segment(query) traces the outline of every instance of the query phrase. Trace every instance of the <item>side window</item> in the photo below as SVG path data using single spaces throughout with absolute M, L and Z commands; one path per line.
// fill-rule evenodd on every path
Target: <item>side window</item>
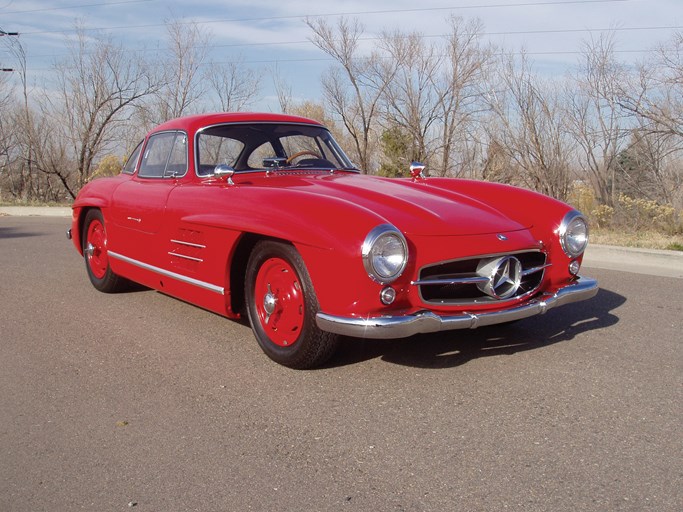
M 154 178 L 158 178 L 184 175 L 187 169 L 187 136 L 181 132 L 165 132 L 151 136 L 147 143 L 138 174 L 142 177 Z
M 186 173 L 187 167 L 187 136 L 183 133 L 177 131 L 164 174 L 165 177 L 177 177 L 182 176 Z
M 221 164 L 226 164 L 234 168 L 238 158 L 244 146 L 243 143 L 231 138 L 202 133 L 198 138 L 198 145 L 197 149 L 199 157 L 199 162 L 198 175 L 202 176 L 211 175 L 216 165 Z
M 122 173 L 127 174 L 133 174 L 135 170 L 139 157 L 142 146 L 142 142 L 141 141 L 131 154 L 126 162 L 126 163 L 122 170 Z

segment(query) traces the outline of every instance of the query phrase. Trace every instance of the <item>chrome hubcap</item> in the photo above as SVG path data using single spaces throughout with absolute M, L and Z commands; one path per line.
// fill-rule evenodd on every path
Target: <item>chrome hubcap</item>
M 264 297 L 263 304 L 264 310 L 266 314 L 266 323 L 275 310 L 277 302 L 277 300 L 271 289 L 270 284 L 268 284 L 267 291 Z

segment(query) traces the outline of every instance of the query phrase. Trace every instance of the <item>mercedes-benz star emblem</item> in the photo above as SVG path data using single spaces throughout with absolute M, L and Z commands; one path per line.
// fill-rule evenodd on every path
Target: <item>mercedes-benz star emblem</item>
M 489 280 L 478 285 L 480 290 L 490 296 L 497 299 L 506 299 L 512 297 L 518 290 L 521 282 L 522 274 L 522 266 L 520 261 L 514 256 L 504 256 L 502 257 L 493 259 L 486 261 L 482 261 L 477 269 L 477 273 L 483 277 L 487 277 Z

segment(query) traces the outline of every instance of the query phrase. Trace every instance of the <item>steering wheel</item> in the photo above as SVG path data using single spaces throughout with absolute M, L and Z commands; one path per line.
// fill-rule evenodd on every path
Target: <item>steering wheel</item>
M 310 150 L 304 150 L 295 153 L 288 158 L 287 157 L 286 164 L 289 165 L 293 162 L 292 161 L 301 156 L 305 155 L 309 155 L 314 157 L 318 159 L 322 159 L 322 157 L 315 152 Z

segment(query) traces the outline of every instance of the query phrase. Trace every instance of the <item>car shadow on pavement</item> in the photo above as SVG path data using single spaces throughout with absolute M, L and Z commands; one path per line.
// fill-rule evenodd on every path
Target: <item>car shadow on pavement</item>
M 30 237 L 36 237 L 46 235 L 46 233 L 28 231 L 13 227 L 9 226 L 2 226 L 0 229 L 0 239 L 12 239 Z
M 626 297 L 601 288 L 595 298 L 584 302 L 576 303 L 552 310 L 547 313 L 509 324 L 486 327 L 473 330 L 457 330 L 431 334 L 423 334 L 396 340 L 374 340 L 350 338 L 343 338 L 338 352 L 326 367 L 336 367 L 359 363 L 363 361 L 378 358 L 391 363 L 418 368 L 437 369 L 454 367 L 482 357 L 513 354 L 543 347 L 556 343 L 570 340 L 582 333 L 607 328 L 619 322 L 619 318 L 613 311 L 626 302 Z

